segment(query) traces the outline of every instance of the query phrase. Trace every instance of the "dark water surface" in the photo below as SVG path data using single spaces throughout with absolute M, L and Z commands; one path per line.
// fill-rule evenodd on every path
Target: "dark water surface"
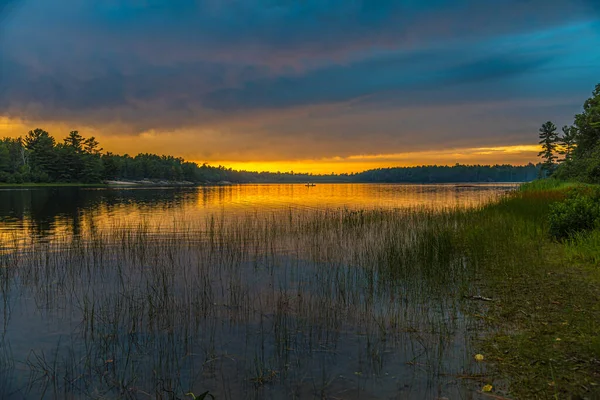
M 181 189 L 135 188 L 64 188 L 0 189 L 0 325 L 0 398 L 191 398 L 208 390 L 218 399 L 258 398 L 281 399 L 293 398 L 388 399 L 477 398 L 476 388 L 461 377 L 481 373 L 481 365 L 474 362 L 470 339 L 478 324 L 467 318 L 458 294 L 468 278 L 464 260 L 445 247 L 441 233 L 453 228 L 455 218 L 438 214 L 443 209 L 477 207 L 516 187 L 512 184 L 446 185 L 325 184 L 312 187 L 301 185 L 248 185 Z

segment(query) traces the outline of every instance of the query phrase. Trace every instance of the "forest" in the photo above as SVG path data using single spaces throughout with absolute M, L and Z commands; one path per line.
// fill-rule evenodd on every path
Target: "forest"
M 558 134 L 556 125 L 551 121 L 544 123 L 539 131 L 540 144 L 543 148 L 539 155 L 543 161 L 542 166 L 543 175 L 552 177 L 560 180 L 599 184 L 600 180 L 600 84 L 597 84 L 591 96 L 584 103 L 582 112 L 576 115 L 572 125 L 562 127 L 562 134 Z
M 206 184 L 224 182 L 238 183 L 333 182 L 437 183 L 460 182 L 516 182 L 531 181 L 539 175 L 540 165 L 514 166 L 510 165 L 472 165 L 399 167 L 378 169 L 349 174 L 328 174 L 318 175 L 288 172 L 262 172 L 238 171 L 221 166 L 199 165 L 179 157 L 142 153 L 135 156 L 115 154 L 103 151 L 95 137 L 84 138 L 78 131 L 71 131 L 62 141 L 58 141 L 44 129 L 34 129 L 21 138 L 5 138 L 0 141 L 0 183 L 12 184 L 33 183 L 69 183 L 98 184 L 111 180 L 140 180 L 182 182 L 190 184 Z

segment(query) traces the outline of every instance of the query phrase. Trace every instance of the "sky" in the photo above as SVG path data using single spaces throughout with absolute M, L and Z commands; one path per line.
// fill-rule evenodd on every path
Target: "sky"
M 20 136 L 39 126 L 60 139 L 73 130 L 97 138 L 108 152 L 135 154 L 145 152 L 180 156 L 190 160 L 240 169 L 323 173 L 359 171 L 370 168 L 430 164 L 479 163 L 483 164 L 536 162 L 538 128 L 549 119 L 559 126 L 570 124 L 600 78 L 600 0 L 217 0 L 0 0 L 0 136 Z

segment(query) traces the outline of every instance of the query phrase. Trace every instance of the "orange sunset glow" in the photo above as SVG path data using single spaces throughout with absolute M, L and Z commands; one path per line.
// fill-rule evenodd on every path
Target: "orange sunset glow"
M 345 156 L 299 159 L 277 159 L 277 154 L 265 152 L 269 159 L 244 159 L 243 155 L 235 154 L 236 158 L 228 159 L 219 154 L 215 157 L 202 158 L 202 140 L 195 146 L 184 147 L 183 142 L 190 140 L 189 135 L 178 133 L 171 134 L 165 133 L 148 132 L 135 135 L 104 135 L 99 129 L 87 128 L 81 132 L 96 136 L 105 151 L 121 154 L 154 153 L 175 155 L 200 164 L 206 163 L 215 166 L 223 166 L 237 170 L 279 172 L 293 171 L 299 173 L 328 174 L 355 173 L 371 169 L 402 166 L 472 164 L 488 165 L 503 164 L 524 165 L 536 161 L 540 149 L 539 145 L 528 144 L 491 147 L 474 147 L 440 148 L 436 150 L 417 150 L 409 152 L 385 154 L 358 154 Z M 33 127 L 22 120 L 0 117 L 0 136 L 17 137 L 23 136 Z M 62 123 L 37 123 L 58 137 L 73 129 Z
M 408 153 L 369 155 L 357 155 L 344 158 L 337 158 L 314 160 L 274 161 L 265 162 L 255 161 L 216 161 L 211 164 L 230 167 L 238 170 L 280 172 L 287 171 L 302 172 L 318 174 L 338 173 L 354 173 L 377 168 L 403 167 L 425 165 L 434 165 L 473 164 L 490 165 L 506 163 L 516 165 L 522 165 L 535 161 L 540 147 L 536 145 L 517 145 L 492 148 L 469 148 L 432 151 L 420 151 Z

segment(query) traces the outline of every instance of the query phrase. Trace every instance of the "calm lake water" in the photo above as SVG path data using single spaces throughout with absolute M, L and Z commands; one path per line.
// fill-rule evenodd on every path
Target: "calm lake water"
M 515 188 L 514 184 L 447 185 L 324 184 L 315 186 L 267 184 L 192 188 L 64 188 L 0 189 L 0 327 L 0 398 L 188 398 L 208 391 L 218 399 L 261 398 L 276 399 L 299 398 L 388 399 L 477 398 L 476 386 L 461 377 L 482 373 L 481 366 L 473 362 L 470 340 L 477 327 L 460 301 L 459 290 L 465 286 L 465 260 L 444 248 L 443 233 L 454 226 L 453 220 L 438 213 L 446 208 L 472 208 L 492 200 Z
M 40 238 L 48 238 L 54 234 L 67 232 L 78 234 L 91 222 L 97 227 L 111 227 L 117 220 L 121 225 L 134 226 L 143 223 L 155 228 L 170 227 L 173 221 L 185 220 L 203 223 L 208 217 L 225 218 L 238 217 L 254 213 L 265 215 L 281 214 L 287 212 L 332 209 L 392 209 L 420 207 L 434 209 L 458 207 L 467 208 L 483 204 L 516 187 L 514 183 L 500 184 L 485 184 L 404 185 L 398 184 L 320 184 L 314 187 L 307 187 L 302 184 L 273 184 L 220 186 L 193 188 L 92 188 L 57 187 L 53 188 L 0 188 L 0 236 L 5 242 L 13 235 Z

